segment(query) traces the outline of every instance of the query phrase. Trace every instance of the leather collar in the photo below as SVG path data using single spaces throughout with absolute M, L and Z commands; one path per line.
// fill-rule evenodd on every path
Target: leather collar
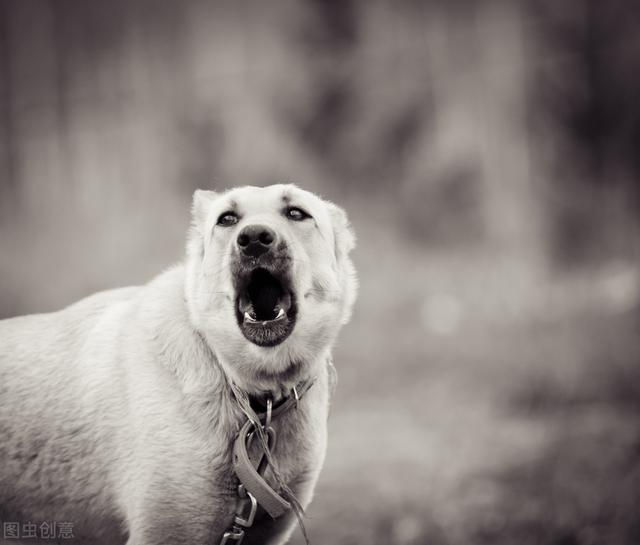
M 269 397 L 265 401 L 267 410 L 259 412 L 254 411 L 252 406 L 250 411 L 240 402 L 240 406 L 247 418 L 236 438 L 233 448 L 233 465 L 235 474 L 248 493 L 252 495 L 260 506 L 275 519 L 291 509 L 291 504 L 275 490 L 271 487 L 262 474 L 270 462 L 270 453 L 275 443 L 275 431 L 270 425 L 272 420 L 277 418 L 297 406 L 298 402 L 311 387 L 316 380 L 304 380 L 296 386 L 274 406 L 269 409 Z M 269 436 L 268 445 L 263 446 L 263 456 L 266 463 L 260 462 L 256 468 L 249 455 L 249 447 L 255 436 L 259 434 L 258 427 Z

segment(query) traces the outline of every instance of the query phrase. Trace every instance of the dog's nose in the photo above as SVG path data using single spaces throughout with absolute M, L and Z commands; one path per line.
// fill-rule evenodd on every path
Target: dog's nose
M 242 229 L 237 238 L 237 243 L 243 254 L 252 257 L 258 257 L 271 249 L 276 238 L 275 232 L 271 229 L 263 225 L 249 225 Z

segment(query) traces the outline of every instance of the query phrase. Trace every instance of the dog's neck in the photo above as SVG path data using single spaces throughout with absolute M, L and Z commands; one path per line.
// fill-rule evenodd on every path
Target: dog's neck
M 328 359 L 328 354 L 323 354 L 312 360 L 289 362 L 286 370 L 278 374 L 268 375 L 263 373 L 256 377 L 246 377 L 238 374 L 234 366 L 234 362 L 223 361 L 214 355 L 215 364 L 218 366 L 228 383 L 243 391 L 255 405 L 266 406 L 266 400 L 270 399 L 274 404 L 285 398 L 290 397 L 306 385 L 312 383 L 322 373 Z M 260 367 L 256 364 L 256 368 Z
M 292 365 L 291 371 L 279 377 L 262 377 L 258 380 L 247 380 L 243 377 L 233 376 L 234 362 L 222 362 L 204 335 L 196 330 L 191 321 L 182 289 L 184 271 L 180 266 L 161 275 L 150 284 L 144 311 L 149 313 L 147 322 L 150 328 L 149 334 L 156 340 L 157 357 L 176 378 L 185 397 L 195 404 L 210 403 L 213 397 L 219 398 L 215 405 L 231 419 L 239 416 L 231 387 L 231 382 L 243 391 L 259 405 L 261 400 L 271 397 L 274 404 L 291 394 L 293 387 L 325 376 L 328 353 L 320 355 L 316 361 L 305 362 L 304 372 L 295 373 Z M 222 418 L 225 414 L 219 414 L 216 418 Z
M 290 397 L 292 395 L 292 390 L 283 387 L 281 388 L 264 390 L 253 393 L 246 393 L 253 409 L 257 412 L 263 412 L 267 408 L 268 400 L 270 400 L 275 406 L 284 399 Z

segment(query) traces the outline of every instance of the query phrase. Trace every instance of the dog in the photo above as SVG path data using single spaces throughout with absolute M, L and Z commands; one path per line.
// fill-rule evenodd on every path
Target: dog
M 282 482 L 304 508 L 309 504 L 324 459 L 330 390 L 331 350 L 341 326 L 349 320 L 358 287 L 350 253 L 356 241 L 344 210 L 296 186 L 280 184 L 264 187 L 239 187 L 222 193 L 200 190 L 194 192 L 185 259 L 145 285 L 96 293 L 60 311 L 0 320 L 0 520 L 17 533 L 44 523 L 65 528 L 66 535 L 56 535 L 60 543 L 148 545 L 218 544 L 233 523 L 238 499 L 238 482 L 233 463 L 233 445 L 247 416 L 237 397 L 277 404 L 303 383 L 308 389 L 297 405 L 271 422 L 278 438 L 271 451 L 276 469 L 270 468 L 265 477 L 275 491 Z M 296 525 L 293 511 L 274 519 L 259 508 L 253 526 L 246 529 L 243 545 L 285 543 Z

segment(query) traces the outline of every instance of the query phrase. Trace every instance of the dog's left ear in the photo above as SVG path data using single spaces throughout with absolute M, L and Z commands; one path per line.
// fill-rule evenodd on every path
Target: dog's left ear
M 355 235 L 344 210 L 338 206 L 332 203 L 328 203 L 330 216 L 333 228 L 336 260 L 339 264 L 354 249 L 356 240 Z
M 210 207 L 213 202 L 219 195 L 213 191 L 196 189 L 193 195 L 192 208 L 191 210 L 192 214 L 192 224 L 201 235 L 204 233 L 206 222 Z
M 187 238 L 187 254 L 190 256 L 196 256 L 201 260 L 204 256 L 204 251 L 206 235 L 206 222 L 212 202 L 217 198 L 218 194 L 212 191 L 196 189 L 193 196 L 191 211 L 192 216 L 191 227 L 189 230 Z
M 333 227 L 336 262 L 341 283 L 344 291 L 344 297 L 341 323 L 346 324 L 350 317 L 357 293 L 358 285 L 354 266 L 350 258 L 349 253 L 354 249 L 356 240 L 355 235 L 344 210 L 336 205 L 329 203 L 329 213 Z

